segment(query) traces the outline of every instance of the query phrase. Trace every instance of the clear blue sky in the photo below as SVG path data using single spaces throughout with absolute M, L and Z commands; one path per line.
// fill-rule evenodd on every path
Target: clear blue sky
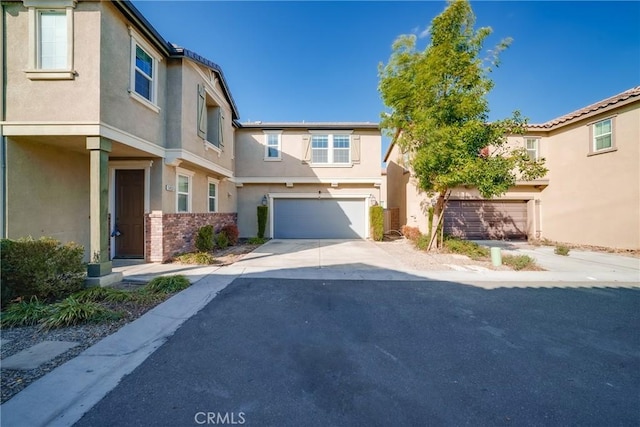
M 165 39 L 196 52 L 221 66 L 239 110 L 241 121 L 378 121 L 384 108 L 377 90 L 379 62 L 388 62 L 393 41 L 400 35 L 413 33 L 420 37 L 433 19 L 446 7 L 446 1 L 400 2 L 395 1 L 277 2 L 247 2 L 134 0 L 134 4 Z M 640 1 L 471 1 L 477 19 L 476 26 L 491 26 L 493 31 L 484 48 L 493 48 L 502 38 L 513 37 L 512 46 L 501 54 L 501 66 L 490 75 L 496 86 L 489 96 L 490 120 L 504 118 L 517 108 L 532 123 L 542 123 L 640 84 Z M 417 45 L 422 49 L 426 46 L 427 38 L 421 37 Z M 389 140 L 383 139 L 383 153 Z

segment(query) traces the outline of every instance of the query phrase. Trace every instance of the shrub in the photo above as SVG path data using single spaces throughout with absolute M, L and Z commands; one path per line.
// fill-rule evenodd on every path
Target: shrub
M 226 234 L 222 232 L 219 232 L 215 237 L 215 243 L 218 248 L 223 249 L 227 248 L 229 245 L 229 240 Z
M 144 289 L 152 293 L 162 293 L 167 294 L 180 291 L 190 286 L 190 282 L 185 276 L 181 275 L 174 275 L 172 276 L 159 276 L 153 279 L 146 285 Z
M 530 269 L 535 269 L 537 266 L 534 259 L 526 255 L 502 255 L 502 263 L 511 267 L 515 270 Z
M 370 216 L 371 230 L 372 238 L 376 241 L 382 241 L 384 236 L 384 211 L 382 206 L 370 206 Z
M 563 256 L 568 256 L 570 249 L 569 247 L 565 245 L 560 244 L 555 247 L 554 252 L 555 254 Z
M 444 247 L 447 252 L 461 254 L 466 255 L 475 260 L 485 259 L 485 258 L 489 257 L 490 252 L 489 248 L 483 247 L 479 245 L 474 242 L 467 241 L 452 237 L 449 237 L 444 240 Z
M 89 322 L 98 322 L 106 320 L 115 320 L 121 317 L 121 314 L 108 309 L 94 302 L 84 302 L 78 301 L 75 297 L 71 296 L 66 298 L 62 301 L 51 306 L 52 311 L 42 324 L 44 328 L 55 328 L 74 325 Z
M 261 245 L 265 243 L 266 243 L 267 239 L 259 237 L 253 237 L 248 239 L 247 243 L 253 245 Z
M 50 314 L 50 306 L 39 300 L 35 297 L 31 297 L 30 301 L 22 301 L 9 305 L 7 309 L 2 314 L 0 322 L 2 326 L 23 326 L 34 325 L 40 322 Z
M 421 233 L 418 228 L 405 225 L 401 227 L 401 231 L 404 236 L 408 239 L 414 241 L 415 241 L 420 237 Z
M 429 243 L 430 239 L 428 235 L 421 234 L 414 242 L 415 246 L 420 250 L 427 250 L 428 248 Z
M 132 293 L 119 289 L 98 286 L 80 291 L 71 296 L 81 303 L 88 302 L 100 302 L 104 301 L 109 302 L 120 302 L 133 300 Z
M 210 252 L 214 247 L 214 229 L 212 225 L 206 225 L 199 228 L 196 235 L 195 244 L 196 249 L 200 252 Z
M 224 233 L 226 236 L 228 240 L 229 245 L 233 246 L 237 244 L 238 243 L 239 235 L 239 231 L 237 225 L 233 224 L 231 224 L 224 226 L 220 231 L 220 233 Z
M 215 263 L 215 257 L 211 254 L 207 252 L 197 252 L 195 253 L 188 253 L 182 254 L 176 257 L 175 260 L 181 263 L 185 264 L 189 264 L 210 265 Z
M 268 207 L 266 206 L 258 206 L 257 208 L 258 226 L 258 231 L 257 236 L 260 238 L 264 238 L 266 227 L 268 212 Z
M 3 304 L 16 297 L 27 298 L 34 296 L 41 300 L 53 300 L 63 298 L 83 288 L 86 269 L 83 259 L 84 248 L 72 242 L 63 245 L 58 241 L 51 238 L 44 237 L 37 240 L 30 238 L 14 240 L 2 239 L 0 248 L 1 256 L 0 264 L 1 268 L 1 281 Z

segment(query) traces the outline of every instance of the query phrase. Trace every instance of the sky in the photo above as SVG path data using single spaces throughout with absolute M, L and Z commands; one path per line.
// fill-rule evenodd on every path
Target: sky
M 239 111 L 241 122 L 254 121 L 349 121 L 378 122 L 385 108 L 378 91 L 378 65 L 389 61 L 393 41 L 401 34 L 415 34 L 418 39 L 417 46 L 422 51 L 428 44 L 427 30 L 431 21 L 446 8 L 446 1 L 258 1 L 181 1 L 133 0 L 134 4 L 165 39 L 195 52 L 220 65 Z M 513 39 L 509 48 L 500 55 L 501 65 L 489 74 L 495 86 L 488 96 L 490 120 L 505 118 L 517 109 L 532 123 L 542 123 L 640 85 L 640 1 L 471 1 L 476 18 L 476 28 L 488 26 L 494 31 L 485 41 L 485 49 L 491 49 L 508 36 Z M 387 150 L 390 139 L 384 136 L 382 154 Z

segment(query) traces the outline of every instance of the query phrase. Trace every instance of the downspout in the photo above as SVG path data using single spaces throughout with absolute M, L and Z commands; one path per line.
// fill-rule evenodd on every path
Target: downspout
M 7 157 L 6 153 L 7 145 L 7 139 L 3 132 L 3 128 L 0 124 L 0 134 L 2 138 L 0 150 L 1 151 L 0 160 L 1 164 L 0 187 L 1 198 L 0 205 L 0 238 L 6 238 L 8 235 L 6 215 L 7 211 Z M 7 79 L 6 42 L 7 38 L 5 33 L 6 23 L 5 5 L 2 5 L 0 11 L 2 15 L 0 18 L 0 33 L 2 36 L 2 42 L 0 45 L 0 56 L 2 59 L 2 88 L 0 106 L 0 119 L 3 123 L 6 119 L 6 95 Z

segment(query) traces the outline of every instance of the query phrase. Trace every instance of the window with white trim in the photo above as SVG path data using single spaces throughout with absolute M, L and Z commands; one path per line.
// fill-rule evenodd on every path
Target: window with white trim
M 282 160 L 281 151 L 281 131 L 264 131 L 265 141 L 265 149 L 264 160 Z
M 217 202 L 218 188 L 218 180 L 208 179 L 208 208 L 209 212 L 217 212 L 218 208 Z
M 224 141 L 225 119 L 223 109 L 215 103 L 212 96 L 207 91 L 204 85 L 197 85 L 198 94 L 197 115 L 197 129 L 198 135 L 202 138 L 209 144 L 220 150 L 224 148 Z
M 531 160 L 535 161 L 539 159 L 539 138 L 525 138 L 526 150 Z
M 351 137 L 349 134 L 312 134 L 311 139 L 311 164 L 350 164 L 351 160 L 351 145 L 350 141 Z
M 176 192 L 177 194 L 177 213 L 187 213 L 191 211 L 191 181 L 192 175 L 185 173 L 178 173 L 177 178 Z
M 76 2 L 72 0 L 58 0 L 54 1 L 34 0 L 25 0 L 24 4 L 28 7 L 29 23 L 29 64 L 26 73 L 29 79 L 72 79 L 76 76 L 73 67 L 73 12 Z
M 148 106 L 157 111 L 158 65 L 160 61 L 159 57 L 145 41 L 130 27 L 131 44 L 130 77 L 130 93 L 134 99 L 141 101 Z
M 592 133 L 593 137 L 593 143 L 592 148 L 593 152 L 610 149 L 613 148 L 613 126 L 612 119 L 610 118 L 595 123 L 592 125 L 593 127 Z

